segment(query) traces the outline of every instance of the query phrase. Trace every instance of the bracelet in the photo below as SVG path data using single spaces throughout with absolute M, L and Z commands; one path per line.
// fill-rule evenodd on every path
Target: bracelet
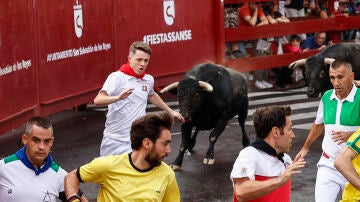
M 280 175 L 277 179 L 280 184 L 282 184 L 282 181 Z
M 81 197 L 83 194 L 83 192 L 79 189 L 78 195 L 81 199 Z
M 70 195 L 70 197 L 66 200 L 69 202 L 76 202 L 81 201 L 81 199 L 79 195 L 77 194 L 74 194 Z

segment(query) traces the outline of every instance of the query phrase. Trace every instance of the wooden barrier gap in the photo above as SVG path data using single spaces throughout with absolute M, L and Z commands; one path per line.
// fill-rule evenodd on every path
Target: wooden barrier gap
M 360 16 L 351 16 L 347 17 L 342 15 L 331 18 L 325 19 L 314 19 L 310 20 L 298 21 L 288 23 L 280 24 L 276 24 L 261 26 L 238 27 L 236 28 L 225 28 L 225 42 L 234 41 L 243 41 L 262 38 L 274 37 L 290 35 L 294 34 L 307 33 L 319 32 L 324 31 L 342 31 L 354 29 L 359 29 L 360 25 Z
M 265 69 L 284 66 L 287 66 L 292 62 L 296 60 L 309 57 L 319 52 L 320 51 L 314 50 L 313 51 L 309 51 L 301 53 L 289 53 L 281 55 L 275 55 L 263 56 L 255 57 L 243 58 L 231 60 L 229 60 L 223 64 L 225 66 L 236 70 L 240 72 L 244 72 L 261 69 Z
M 340 42 L 338 37 L 341 31 L 356 29 L 360 29 L 360 15 L 353 15 L 349 16 L 341 15 L 337 15 L 327 19 L 301 18 L 306 20 L 296 20 L 289 23 L 268 25 L 264 26 L 255 26 L 231 28 L 225 28 L 225 42 L 229 42 L 253 40 L 264 38 L 286 36 L 294 34 L 319 32 L 324 31 L 331 33 L 331 36 L 335 36 L 334 41 L 336 43 Z M 309 57 L 320 51 L 308 51 L 310 52 L 296 53 L 291 53 L 280 55 L 272 55 L 257 57 L 243 58 L 225 61 L 223 65 L 234 69 L 243 72 L 261 69 L 266 69 L 276 67 L 287 66 L 292 62 L 296 60 Z

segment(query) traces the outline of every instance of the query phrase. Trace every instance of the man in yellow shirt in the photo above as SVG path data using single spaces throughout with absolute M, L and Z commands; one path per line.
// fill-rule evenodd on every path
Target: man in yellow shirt
M 360 128 L 356 132 L 351 135 L 347 142 L 346 147 L 342 151 L 337 157 L 334 164 L 339 171 L 349 182 L 345 187 L 342 197 L 341 202 L 354 201 L 360 201 L 360 175 L 359 177 L 360 171 Z
M 180 194 L 175 175 L 169 166 L 162 161 L 171 151 L 170 142 L 171 144 L 171 135 L 170 130 L 172 123 L 172 118 L 166 113 L 149 114 L 138 119 L 132 123 L 130 134 L 131 144 L 133 152 L 119 155 L 114 155 L 95 158 L 94 160 L 69 173 L 65 178 L 65 191 L 68 201 L 79 202 L 79 198 L 76 194 L 81 182 L 90 182 L 100 184 L 100 189 L 98 195 L 97 201 L 101 202 L 110 201 L 124 201 L 129 202 L 133 201 L 176 202 L 180 202 Z

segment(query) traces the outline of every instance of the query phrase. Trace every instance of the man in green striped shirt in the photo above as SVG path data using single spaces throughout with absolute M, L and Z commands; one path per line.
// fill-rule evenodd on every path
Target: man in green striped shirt
M 345 146 L 346 142 L 352 133 L 356 131 L 360 125 L 360 90 L 353 84 L 354 78 L 354 73 L 351 65 L 348 61 L 337 59 L 332 64 L 329 70 L 329 74 L 330 80 L 334 88 L 325 92 L 321 99 L 315 121 L 311 128 L 305 143 L 300 151 L 295 158 L 294 161 L 300 158 L 305 158 L 312 144 L 324 133 L 322 144 L 322 154 L 317 165 L 318 169 L 317 173 L 315 189 L 315 201 L 322 201 L 331 202 L 336 200 L 338 194 L 343 191 L 347 182 L 346 178 L 334 167 L 334 163 L 335 159 Z

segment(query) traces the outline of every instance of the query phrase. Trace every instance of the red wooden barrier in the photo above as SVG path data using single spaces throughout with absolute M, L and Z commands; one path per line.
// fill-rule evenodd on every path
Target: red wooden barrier
M 245 27 L 229 28 L 225 28 L 225 41 L 229 42 L 238 41 L 253 40 L 261 38 L 273 37 L 296 34 L 303 33 L 310 33 L 322 31 L 330 32 L 331 36 L 337 44 L 339 41 L 339 32 L 351 29 L 360 29 L 360 15 L 354 15 L 347 17 L 343 15 L 336 15 L 335 17 L 324 19 L 316 19 L 312 18 L 304 20 L 297 20 L 284 24 L 278 24 L 262 26 Z M 247 71 L 259 69 L 270 68 L 288 65 L 295 60 L 308 57 L 316 53 L 318 51 L 313 51 L 307 52 L 293 54 L 273 55 L 250 58 L 244 58 L 227 61 L 223 64 L 239 71 Z M 244 3 L 249 1 L 241 0 L 225 0 L 225 4 L 238 3 Z M 263 0 L 253 0 L 259 2 Z
M 3 0 L 0 5 L 0 102 L 2 109 L 0 113 L 0 134 L 18 126 L 34 115 L 46 115 L 86 103 L 91 103 L 96 94 L 110 72 L 118 69 L 120 65 L 127 62 L 128 49 L 132 42 L 141 40 L 147 42 L 154 51 L 147 71 L 155 77 L 155 85 L 165 85 L 182 77 L 187 70 L 194 65 L 206 61 L 216 62 L 223 51 L 224 32 L 223 27 L 223 2 L 216 0 L 210 2 L 186 0 L 182 1 L 168 0 L 159 1 L 147 0 L 105 0 L 100 3 L 96 1 L 75 0 L 65 1 L 45 1 L 25 0 L 21 1 Z M 217 38 L 221 38 L 222 42 L 218 42 Z
M 132 41 L 141 40 L 149 43 L 153 50 L 148 72 L 155 76 L 155 86 L 163 86 L 180 79 L 187 70 L 196 64 L 204 62 L 216 62 L 243 71 L 287 65 L 294 60 L 310 56 L 313 52 L 298 54 L 290 54 L 225 61 L 225 41 L 245 40 L 317 31 L 340 31 L 348 29 L 358 29 L 360 25 L 360 16 L 347 17 L 339 16 L 324 20 L 315 19 L 292 22 L 287 24 L 240 28 L 224 28 L 224 4 L 247 2 L 243 0 L 219 0 L 201 1 L 185 0 L 181 1 L 169 0 L 158 1 L 150 0 L 104 0 L 100 3 L 96 1 L 75 0 L 69 1 L 45 1 L 25 0 L 21 1 L 3 0 L 0 5 L 0 103 L 2 108 L 0 112 L 0 134 L 19 126 L 33 115 L 46 115 L 86 103 L 91 103 L 109 72 L 117 70 L 119 66 L 127 61 L 128 49 Z

